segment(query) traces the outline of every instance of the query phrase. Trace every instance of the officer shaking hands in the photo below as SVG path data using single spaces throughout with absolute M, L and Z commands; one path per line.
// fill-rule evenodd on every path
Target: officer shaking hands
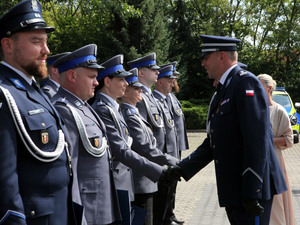
M 216 36 L 200 35 L 203 42 L 202 53 L 202 65 L 206 70 L 210 79 L 219 80 L 217 91 L 210 108 L 208 119 L 209 132 L 207 137 L 201 145 L 190 155 L 179 163 L 176 167 L 172 168 L 169 176 L 171 181 L 176 175 L 178 180 L 181 175 L 187 181 L 214 159 L 215 165 L 219 203 L 221 207 L 225 207 L 230 224 L 255 224 L 255 216 L 259 217 L 260 224 L 269 224 L 271 207 L 274 195 L 284 192 L 287 188 L 273 148 L 273 135 L 270 123 L 268 101 L 263 87 L 254 75 L 238 66 L 237 44 L 241 43 L 239 39 Z
M 1 148 L 0 155 L 1 160 L 0 167 L 0 191 L 1 195 L 0 202 L 0 224 L 7 225 L 62 225 L 75 224 L 70 198 L 69 183 L 71 175 L 68 160 L 65 138 L 60 117 L 48 99 L 41 91 L 37 85 L 34 78 L 43 78 L 47 77 L 46 58 L 50 51 L 47 46 L 47 33 L 52 32 L 55 28 L 47 26 L 41 15 L 42 7 L 38 0 L 24 0 L 15 6 L 0 19 L 0 53 L 3 61 L 0 65 L 0 143 Z

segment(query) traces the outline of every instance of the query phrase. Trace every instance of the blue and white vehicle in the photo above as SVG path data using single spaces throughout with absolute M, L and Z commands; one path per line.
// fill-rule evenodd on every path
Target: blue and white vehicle
M 294 143 L 298 143 L 299 141 L 299 128 L 300 118 L 296 108 L 300 108 L 300 103 L 296 102 L 294 106 L 290 96 L 289 95 L 286 91 L 284 87 L 277 87 L 273 92 L 273 94 L 272 99 L 277 103 L 283 106 L 286 110 L 288 114 L 290 119 L 294 137 Z

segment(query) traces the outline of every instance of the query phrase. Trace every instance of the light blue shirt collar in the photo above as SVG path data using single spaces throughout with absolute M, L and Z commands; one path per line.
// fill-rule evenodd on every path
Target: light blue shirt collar
M 133 108 L 139 113 L 138 107 L 137 109 L 135 106 L 134 106 L 128 103 L 121 103 L 129 106 L 132 108 Z
M 101 92 L 99 93 L 104 96 L 109 100 L 113 107 L 117 109 L 118 112 L 119 109 L 119 104 L 113 99 L 109 96 Z
M 18 74 L 24 79 L 25 79 L 28 84 L 31 85 L 32 85 L 32 81 L 34 80 L 35 81 L 34 77 L 32 75 L 32 78 L 30 78 L 22 72 L 15 68 L 10 65 L 4 61 L 2 61 L 2 64 L 8 67 L 14 71 Z
M 238 64 L 234 65 L 227 70 L 222 76 L 219 82 L 223 85 L 225 84 L 223 83 L 227 80 L 226 79 L 233 68 L 237 66 L 237 65 Z
M 153 93 L 152 92 L 151 89 L 150 89 L 144 85 L 144 87 L 149 94 Z
M 167 97 L 160 92 L 156 90 L 153 90 L 157 93 L 164 99 Z

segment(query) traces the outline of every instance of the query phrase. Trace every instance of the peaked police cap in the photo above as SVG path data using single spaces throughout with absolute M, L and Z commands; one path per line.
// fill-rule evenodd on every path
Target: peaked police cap
M 124 56 L 121 54 L 120 54 L 113 57 L 100 65 L 104 67 L 107 69 L 98 72 L 97 80 L 103 79 L 103 78 L 108 76 L 115 77 L 125 77 L 130 75 L 133 74 L 124 70 L 123 65 Z
M 200 35 L 200 37 L 203 43 L 202 49 L 202 53 L 201 57 L 203 57 L 213 52 L 220 51 L 235 51 L 237 50 L 236 45 L 237 44 L 241 42 L 241 40 L 233 38 L 226 37 L 220 36 L 204 35 Z
M 53 65 L 54 62 L 61 57 L 71 53 L 72 52 L 66 52 L 62 53 L 55 55 L 48 56 L 46 60 L 47 64 L 47 66 Z
M 14 7 L 0 18 L 0 40 L 5 37 L 8 37 L 13 34 L 18 32 L 36 30 L 44 30 L 47 32 L 51 32 L 56 29 L 53 27 L 49 27 L 43 19 L 41 15 L 42 13 L 42 8 L 40 2 L 37 0 L 23 0 L 23 1 L 14 6 Z
M 162 68 L 159 69 L 159 73 L 160 72 L 158 76 L 158 79 L 165 78 L 170 78 L 177 79 L 177 76 L 174 76 L 173 73 L 173 65 L 169 65 L 167 66 L 166 66 Z
M 160 67 L 156 65 L 156 54 L 155 52 L 150 54 L 135 60 L 126 63 L 129 65 L 130 65 L 131 69 L 134 68 L 146 67 L 150 69 L 154 69 L 158 70 Z
M 70 69 L 81 67 L 92 68 L 100 70 L 106 69 L 102 66 L 97 64 L 97 58 L 96 60 L 97 50 L 97 45 L 95 44 L 89 44 L 71 53 L 61 57 L 54 62 L 53 65 L 54 68 L 58 68 L 59 73 L 61 73 Z
M 175 62 L 171 62 L 167 64 L 161 65 L 159 67 L 163 68 L 163 67 L 171 65 L 173 66 L 173 73 L 174 75 L 178 75 L 181 74 L 177 71 L 176 70 L 177 61 L 173 61 Z
M 129 72 L 133 74 L 125 78 L 125 79 L 127 82 L 129 86 L 140 87 L 141 87 L 144 85 L 142 84 L 138 81 L 138 69 L 136 68 L 134 68 L 129 71 Z

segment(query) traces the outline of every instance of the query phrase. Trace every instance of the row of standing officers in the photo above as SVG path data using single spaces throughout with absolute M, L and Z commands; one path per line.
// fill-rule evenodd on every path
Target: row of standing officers
M 41 6 L 38 0 L 24 0 L 14 7 L 0 19 L 0 36 L 1 44 L 0 51 L 3 61 L 0 65 L 0 123 L 2 127 L 0 131 L 1 160 L 0 191 L 2 195 L 0 210 L 0 224 L 60 224 L 64 225 L 69 224 L 183 224 L 174 216 L 176 182 L 170 183 L 167 178 L 170 170 L 180 159 L 180 151 L 188 149 L 188 143 L 181 105 L 171 90 L 179 73 L 175 70 L 176 62 L 160 66 L 156 66 L 156 53 L 128 62 L 131 68 L 130 72 L 123 69 L 123 55 L 118 55 L 99 65 L 96 59 L 97 45 L 91 44 L 72 52 L 68 52 L 47 58 L 50 52 L 47 46 L 47 33 L 52 32 L 55 28 L 47 26 L 41 15 Z M 41 90 L 36 83 L 34 78 L 43 79 L 47 74 L 46 59 L 50 78 Z M 155 83 L 155 91 L 150 90 Z

